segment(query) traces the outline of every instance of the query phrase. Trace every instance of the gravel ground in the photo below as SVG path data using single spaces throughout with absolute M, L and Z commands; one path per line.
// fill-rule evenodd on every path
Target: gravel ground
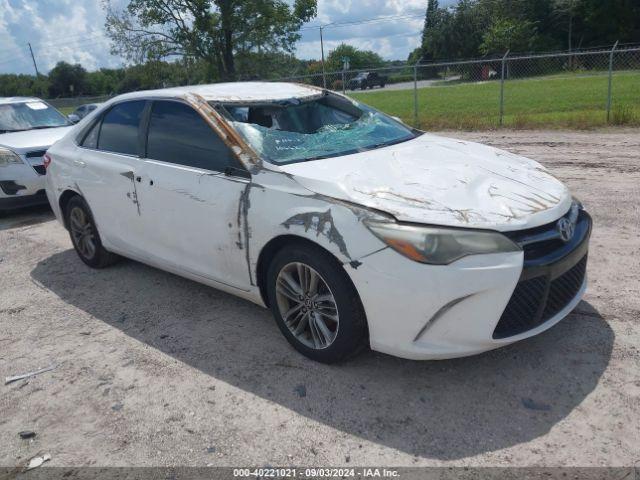
M 618 130 L 607 133 L 519 132 L 451 133 L 447 135 L 490 143 L 539 160 L 570 186 L 596 219 L 589 265 L 590 286 L 584 300 L 567 319 L 537 338 L 472 358 L 435 362 L 411 362 L 369 352 L 342 366 L 324 366 L 304 359 L 288 346 L 266 310 L 218 291 L 132 261 L 124 261 L 107 270 L 93 271 L 83 265 L 73 251 L 66 233 L 46 209 L 35 209 L 0 219 L 0 375 L 7 376 L 57 364 L 56 370 L 0 387 L 0 466 L 16 466 L 38 453 L 51 453 L 50 466 L 317 465 L 630 466 L 640 461 L 640 327 L 637 319 L 640 312 L 640 130 Z M 18 431 L 35 430 L 35 440 L 21 440 Z

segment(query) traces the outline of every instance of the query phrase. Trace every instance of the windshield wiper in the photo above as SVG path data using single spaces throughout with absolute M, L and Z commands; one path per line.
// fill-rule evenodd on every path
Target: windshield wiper
M 348 150 L 346 151 L 333 153 L 306 158 L 303 160 L 304 162 L 324 159 L 338 157 L 336 156 L 341 156 L 354 154 L 360 152 L 360 150 L 356 149 L 351 149 L 353 150 Z
M 378 149 L 389 146 L 391 146 L 411 140 L 417 137 L 413 136 L 405 137 L 400 139 L 392 140 L 387 142 L 383 142 L 376 144 L 368 146 L 362 147 L 357 151 L 362 152 Z

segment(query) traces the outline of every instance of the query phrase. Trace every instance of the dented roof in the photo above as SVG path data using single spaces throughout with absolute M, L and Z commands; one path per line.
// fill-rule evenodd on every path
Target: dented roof
M 322 94 L 322 90 L 317 87 L 294 83 L 272 82 L 235 82 L 233 83 L 222 83 L 203 85 L 198 85 L 134 92 L 119 96 L 118 99 L 125 99 L 155 97 L 165 97 L 169 98 L 182 97 L 189 94 L 194 94 L 203 97 L 206 101 L 228 103 L 244 103 L 280 101 L 296 98 L 301 99 L 312 97 Z

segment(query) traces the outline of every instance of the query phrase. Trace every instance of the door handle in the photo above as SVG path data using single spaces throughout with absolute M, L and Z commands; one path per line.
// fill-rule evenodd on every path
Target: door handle
M 85 167 L 86 165 L 87 164 L 83 161 L 79 160 L 75 160 L 73 161 L 74 165 L 75 165 L 79 167 Z

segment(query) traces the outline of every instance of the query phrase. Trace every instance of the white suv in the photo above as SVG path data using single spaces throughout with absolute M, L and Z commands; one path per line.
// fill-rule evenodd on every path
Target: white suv
M 537 334 L 563 319 L 579 302 L 586 288 L 585 274 L 591 219 L 565 186 L 534 161 L 481 145 L 426 134 L 345 96 L 302 85 L 275 83 L 239 83 L 188 87 L 127 94 L 111 100 L 48 151 L 47 193 L 56 215 L 68 230 L 77 253 L 88 266 L 99 268 L 111 264 L 120 254 L 201 282 L 271 308 L 279 328 L 294 347 L 314 360 L 333 362 L 353 354 L 363 346 L 407 358 L 430 359 L 468 355 L 492 349 Z
M 43 162 L 43 156 L 48 148 L 67 133 L 70 122 L 57 110 L 38 98 L 12 97 L 8 98 L 0 98 L 0 212 L 24 206 L 46 203 L 44 176 L 46 172 Z

